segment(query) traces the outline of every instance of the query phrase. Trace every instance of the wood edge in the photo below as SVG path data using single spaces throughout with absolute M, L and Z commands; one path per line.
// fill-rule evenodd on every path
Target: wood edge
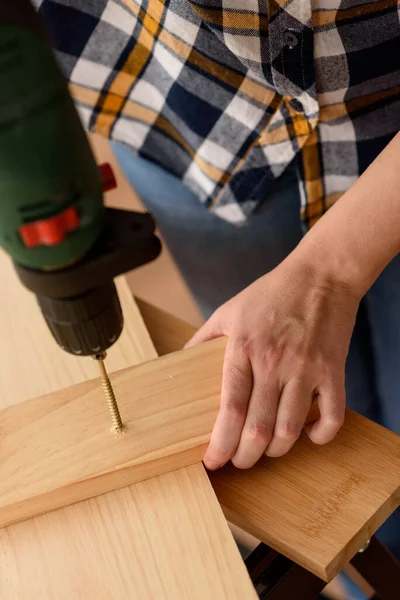
M 330 580 L 334 578 L 368 541 L 400 505 L 400 486 L 392 496 L 370 517 L 364 525 L 353 537 L 348 543 L 342 552 L 339 552 L 335 558 L 326 566 L 326 573 Z
M 152 478 L 196 464 L 201 463 L 205 448 L 205 444 L 188 449 L 183 452 L 171 454 L 155 460 L 150 463 L 141 463 L 140 477 L 137 473 L 137 464 L 126 467 L 121 467 L 118 471 L 102 473 L 96 476 L 54 489 L 34 497 L 29 497 L 17 503 L 1 506 L 0 511 L 0 528 L 7 527 L 66 507 L 138 483 L 145 481 Z
M 189 340 L 196 333 L 197 329 L 193 326 L 179 318 L 172 315 L 135 296 L 134 298 L 157 352 L 161 356 L 180 350 Z M 173 330 L 173 337 L 169 334 Z
M 207 476 L 208 483 L 208 486 L 211 490 L 210 494 L 211 493 L 215 499 L 220 511 L 221 516 L 226 520 L 230 535 L 232 536 L 232 540 L 236 543 L 235 541 L 235 537 L 230 527 L 229 526 L 229 522 L 227 518 L 223 507 L 220 503 L 214 488 L 211 482 Z M 252 581 L 251 580 L 250 575 L 247 570 L 247 574 L 252 587 L 253 587 L 254 591 L 254 600 L 255 600 L 259 597 L 256 592 L 256 590 Z M 207 475 L 207 472 L 204 466 L 202 464 L 202 467 L 206 473 Z M 250 598 L 248 599 L 246 595 L 246 600 L 251 600 Z M 239 553 L 239 548 L 238 551 Z
M 154 359 L 158 357 L 158 353 L 146 324 L 136 300 L 130 288 L 125 274 L 116 277 L 115 281 L 118 292 L 123 291 L 125 302 L 126 305 L 129 301 L 129 310 L 136 315 L 139 316 L 142 322 L 141 325 L 141 346 L 144 347 L 146 355 L 150 356 Z M 138 364 L 141 364 L 141 360 Z
M 327 574 L 326 569 L 317 563 L 304 562 L 301 556 L 293 552 L 289 549 L 278 547 L 274 539 L 270 539 L 263 529 L 262 530 L 255 526 L 240 515 L 222 503 L 221 502 L 221 507 L 227 520 L 251 535 L 285 556 L 300 566 L 304 568 L 323 580 L 328 583 Z

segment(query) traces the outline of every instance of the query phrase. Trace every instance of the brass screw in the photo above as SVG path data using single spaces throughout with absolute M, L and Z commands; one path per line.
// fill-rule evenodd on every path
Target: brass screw
M 123 425 L 120 413 L 113 389 L 105 367 L 104 361 L 107 355 L 106 352 L 101 352 L 91 357 L 98 363 L 98 364 L 101 377 L 101 381 L 111 417 L 113 424 L 113 429 L 117 432 L 121 432 L 123 429 Z

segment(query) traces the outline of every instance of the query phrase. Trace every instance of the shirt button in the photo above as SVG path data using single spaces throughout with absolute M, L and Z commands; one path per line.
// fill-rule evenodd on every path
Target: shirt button
M 293 31 L 287 30 L 283 33 L 283 40 L 285 44 L 286 45 L 291 49 L 297 46 L 298 42 L 298 38 Z
M 302 104 L 298 99 L 294 98 L 292 99 L 291 99 L 289 103 L 292 109 L 299 113 L 303 113 L 304 112 L 304 108 Z

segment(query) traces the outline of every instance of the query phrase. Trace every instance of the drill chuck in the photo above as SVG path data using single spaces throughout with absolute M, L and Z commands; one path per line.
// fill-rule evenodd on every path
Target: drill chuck
M 74 355 L 87 356 L 93 355 L 106 350 L 117 340 L 123 330 L 123 316 L 115 284 L 111 281 L 110 283 L 91 289 L 80 295 L 63 299 L 56 299 L 45 296 L 37 296 L 38 303 L 48 326 L 55 340 L 62 349 Z
M 161 250 L 161 242 L 155 234 L 155 224 L 151 214 L 105 208 L 106 217 L 102 234 L 90 251 L 77 262 L 63 269 L 48 271 L 28 268 L 18 263 L 14 263 L 18 275 L 22 283 L 36 295 L 41 311 L 50 330 L 58 345 L 71 354 L 83 356 L 94 355 L 107 350 L 120 336 L 123 326 L 123 317 L 120 302 L 113 279 L 119 275 L 152 261 L 158 256 Z

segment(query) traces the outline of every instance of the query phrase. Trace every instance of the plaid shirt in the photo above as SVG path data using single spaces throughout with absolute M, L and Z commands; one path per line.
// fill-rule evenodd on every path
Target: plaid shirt
M 261 201 L 267 201 L 269 188 L 296 156 L 298 161 L 302 219 L 306 226 L 311 226 L 358 177 L 400 129 L 400 0 L 33 0 L 50 28 L 56 50 L 84 123 L 89 130 L 128 144 L 142 156 L 157 163 L 180 178 L 217 215 L 236 224 L 243 224 Z

